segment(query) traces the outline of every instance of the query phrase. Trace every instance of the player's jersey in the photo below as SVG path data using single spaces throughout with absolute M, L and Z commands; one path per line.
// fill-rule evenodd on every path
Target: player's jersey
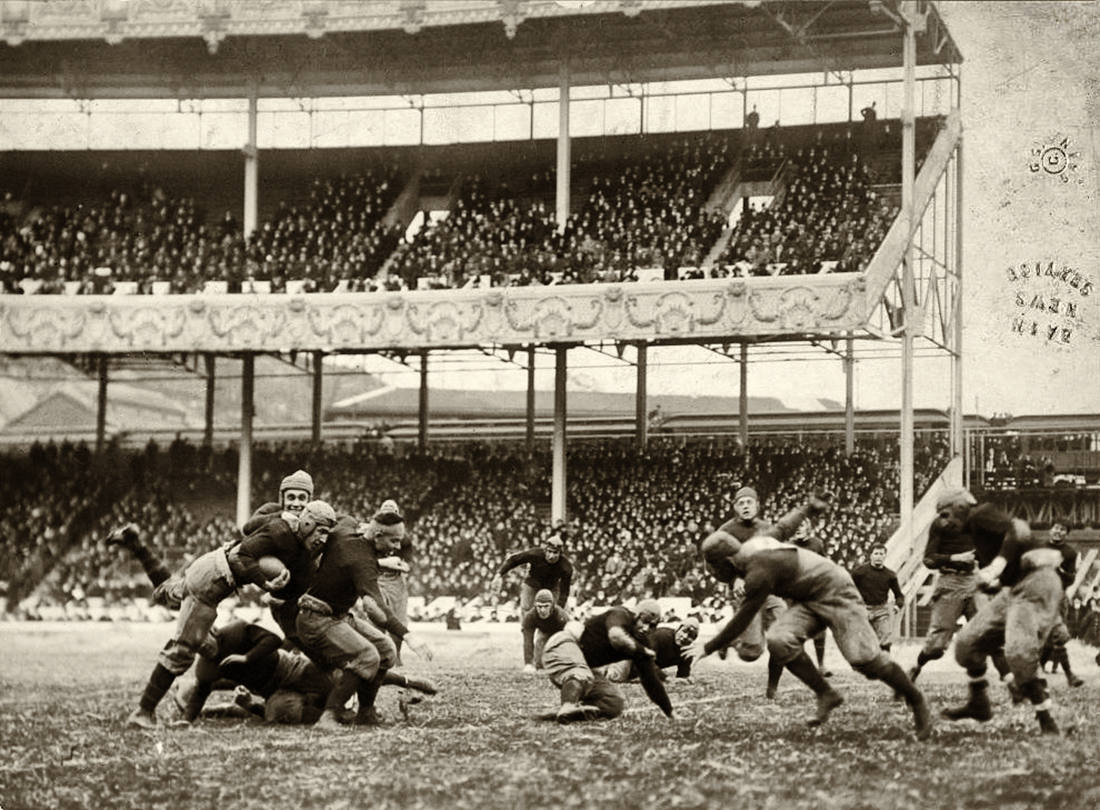
M 524 565 L 529 566 L 525 584 L 535 589 L 545 589 L 559 592 L 558 605 L 565 605 L 571 586 L 573 571 L 572 564 L 563 553 L 554 563 L 547 562 L 544 549 L 536 547 L 511 555 L 499 569 L 499 575 L 503 576 L 514 568 Z
M 974 508 L 959 532 L 952 532 L 935 522 L 929 530 L 929 538 L 923 560 L 926 567 L 946 573 L 972 573 L 976 567 L 985 567 L 997 556 L 1003 539 L 1011 527 L 1011 517 L 991 504 L 983 504 Z M 952 555 L 968 552 L 975 551 L 976 562 L 965 562 L 950 559 Z
M 632 657 L 612 645 L 609 636 L 609 631 L 616 627 L 620 628 L 635 641 L 639 648 L 647 646 L 647 639 L 636 632 L 634 615 L 627 608 L 618 606 L 591 617 L 585 623 L 585 628 L 578 642 L 589 666 L 595 668 L 603 666 Z
M 1062 551 L 1051 546 L 1047 538 L 1041 538 L 1034 534 L 1024 539 L 1020 539 L 1015 532 L 1010 532 L 1001 545 L 1000 554 L 1006 561 L 1006 565 L 999 578 L 1002 586 L 1009 587 L 1017 583 L 1026 576 L 1029 571 L 1038 567 L 1048 567 L 1059 568 L 1063 561 Z
M 669 627 L 658 627 L 653 632 L 650 639 L 652 648 L 656 654 L 655 663 L 660 670 L 677 667 L 676 678 L 686 678 L 690 675 L 691 661 L 684 658 L 682 650 L 675 640 L 676 629 Z
M 309 595 L 326 603 L 336 615 L 348 612 L 360 597 L 369 596 L 385 614 L 386 620 L 384 628 L 404 637 L 408 631 L 387 606 L 378 584 L 380 573 L 377 553 L 373 543 L 358 533 L 359 522 L 350 516 L 341 516 L 330 534 L 322 560 L 309 591 Z
M 309 552 L 286 522 L 280 518 L 273 518 L 264 523 L 254 532 L 246 537 L 227 553 L 229 567 L 238 586 L 251 583 L 261 586 L 267 579 L 260 569 L 259 560 L 265 556 L 274 556 L 286 566 L 290 573 L 290 579 L 285 587 L 273 595 L 285 600 L 297 600 L 309 587 L 316 565 Z
M 780 542 L 771 538 L 759 537 L 742 547 L 739 563 L 744 575 L 746 599 L 762 591 L 782 598 L 799 602 L 810 602 L 834 591 L 838 581 L 851 582 L 851 578 L 843 568 L 824 557 L 807 549 Z
M 745 521 L 738 517 L 733 518 L 720 526 L 718 530 L 729 534 L 742 542 L 746 541 L 758 535 L 767 535 L 782 540 L 790 540 L 800 526 L 811 514 L 811 506 L 803 505 L 789 511 L 774 523 L 758 517 L 750 521 Z
M 878 606 L 883 605 L 888 601 L 891 591 L 899 601 L 903 599 L 896 573 L 891 569 L 884 566 L 877 567 L 869 563 L 857 567 L 850 574 L 866 605 L 871 606 Z
M 567 612 L 556 604 L 545 618 L 539 616 L 537 608 L 531 610 L 523 617 L 522 625 L 524 632 L 537 630 L 549 636 L 564 629 L 569 620 Z
M 641 683 L 649 698 L 668 716 L 672 716 L 672 706 L 660 679 L 660 674 L 654 662 L 640 650 L 647 645 L 647 639 L 638 635 L 635 626 L 635 618 L 629 609 L 620 606 L 611 608 L 605 612 L 589 618 L 578 642 L 587 664 L 594 669 L 633 657 L 629 654 L 616 648 L 610 641 L 609 631 L 613 628 L 621 628 L 635 641 L 639 651 L 633 658 Z

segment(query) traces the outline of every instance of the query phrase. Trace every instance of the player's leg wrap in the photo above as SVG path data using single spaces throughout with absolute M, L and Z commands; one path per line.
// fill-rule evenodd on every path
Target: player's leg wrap
M 832 688 L 823 676 L 805 651 L 800 651 L 798 655 L 786 662 L 784 666 L 818 695 L 832 691 Z
M 154 668 L 140 700 L 140 707 L 145 711 L 153 712 L 175 680 L 176 675 L 159 662 Z
M 194 689 L 190 694 L 183 710 L 183 719 L 188 722 L 192 722 L 198 718 L 205 703 L 211 692 L 213 684 L 199 681 Z
M 138 541 L 131 547 L 132 555 L 138 560 L 155 589 L 170 578 L 172 573 L 164 564 L 162 560 L 155 555 L 142 542 Z
M 377 696 L 385 676 L 385 671 L 380 671 L 372 680 L 361 682 L 357 689 L 359 704 L 357 720 L 361 721 L 366 720 L 374 716 L 374 707 Z
M 1047 735 L 1057 735 L 1061 732 L 1051 712 L 1054 705 L 1047 687 L 1046 679 L 1036 678 L 1029 682 L 1023 689 L 1027 697 L 1034 707 L 1042 734 Z
M 976 667 L 967 671 L 970 678 L 968 686 L 968 699 L 966 703 L 960 706 L 944 709 L 941 714 L 950 720 L 973 719 L 983 722 L 989 721 L 993 715 L 992 708 L 988 695 L 988 684 L 985 676 L 986 668 L 983 662 L 980 668 Z
M 883 653 L 865 664 L 853 665 L 854 669 L 868 679 L 881 681 L 892 688 L 898 693 L 905 697 L 906 701 L 911 704 L 921 699 L 922 695 L 913 682 L 899 665 Z
M 772 695 L 777 689 L 781 679 L 783 671 L 786 666 L 783 662 L 779 661 L 773 656 L 769 656 L 768 663 L 768 673 L 767 690 L 769 695 Z
M 343 670 L 335 685 L 326 698 L 325 711 L 338 712 L 342 710 L 352 695 L 356 693 L 361 683 L 361 678 L 351 671 Z

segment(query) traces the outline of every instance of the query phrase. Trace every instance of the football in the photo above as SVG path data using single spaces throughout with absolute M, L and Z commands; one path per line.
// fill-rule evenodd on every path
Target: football
M 259 559 L 258 563 L 261 571 L 266 581 L 271 581 L 287 570 L 285 564 L 275 556 L 265 555 Z

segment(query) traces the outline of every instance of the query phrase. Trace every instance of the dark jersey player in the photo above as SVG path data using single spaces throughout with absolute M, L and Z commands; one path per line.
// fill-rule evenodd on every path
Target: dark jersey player
M 633 661 L 645 692 L 667 717 L 672 717 L 673 710 L 655 663 L 655 653 L 648 645 L 650 635 L 660 618 L 660 608 L 656 601 L 648 599 L 638 602 L 633 609 L 622 606 L 613 607 L 588 619 L 584 624 L 573 622 L 548 640 L 542 657 L 550 681 L 560 689 L 561 706 L 553 716 L 561 723 L 602 718 L 615 718 L 621 714 L 625 704 L 624 692 L 599 671 L 603 667 L 625 660 Z
M 555 603 L 562 609 L 566 609 L 574 571 L 571 561 L 564 555 L 564 533 L 560 530 L 546 537 L 541 546 L 513 554 L 506 559 L 491 582 L 490 589 L 495 599 L 501 588 L 504 576 L 514 569 L 526 566 L 527 572 L 520 591 L 520 616 L 525 650 L 534 645 L 535 631 L 524 621 L 534 608 L 536 595 L 543 590 L 550 592 Z M 525 660 L 524 670 L 532 663 Z
M 687 681 L 691 675 L 692 661 L 685 653 L 698 636 L 700 627 L 698 619 L 689 617 L 675 627 L 664 626 L 656 628 L 649 637 L 650 645 L 655 654 L 654 662 L 663 680 L 667 680 L 666 671 L 675 669 L 675 678 Z M 638 679 L 638 672 L 632 660 L 624 660 L 608 667 L 606 675 L 613 682 L 627 682 Z
M 389 608 L 379 589 L 379 560 L 397 553 L 405 533 L 404 517 L 395 502 L 386 500 L 366 525 L 344 515 L 337 521 L 324 556 L 307 593 L 299 601 L 297 628 L 300 638 L 325 666 L 341 670 L 341 678 L 329 695 L 318 727 L 339 727 L 343 707 L 353 695 L 358 695 L 359 707 L 355 723 L 359 725 L 378 725 L 380 721 L 374 707 L 378 691 L 385 681 L 387 672 L 396 664 L 396 646 L 389 633 L 404 639 L 416 653 L 430 659 L 431 649 L 417 642 Z M 367 622 L 352 613 L 352 608 L 366 596 L 380 614 Z
M 996 594 L 959 633 L 956 640 L 955 657 L 970 677 L 968 702 L 943 711 L 944 716 L 953 720 L 970 718 L 985 722 L 992 718 L 992 708 L 987 693 L 986 658 L 1002 653 L 1010 670 L 1009 677 L 1016 690 L 1033 704 L 1042 735 L 1056 735 L 1061 732 L 1052 713 L 1053 706 L 1045 679 L 1040 676 L 1040 657 L 1045 645 L 1061 621 L 1061 606 L 1066 585 L 1060 571 L 1063 561 L 1062 550 L 1050 546 L 1048 541 L 1033 535 L 1025 522 L 1014 518 L 1009 528 L 995 543 L 976 543 L 977 558 L 984 564 L 977 574 L 980 588 Z

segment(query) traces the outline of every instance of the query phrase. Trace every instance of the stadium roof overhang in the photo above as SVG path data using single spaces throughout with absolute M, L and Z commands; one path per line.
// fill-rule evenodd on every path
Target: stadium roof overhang
M 331 0 L 249 2 L 241 0 L 160 0 L 156 2 L 34 3 L 0 0 L 0 98 L 240 98 L 254 90 L 259 97 L 362 96 L 551 88 L 560 86 L 565 63 L 571 85 L 626 84 L 651 81 L 758 76 L 901 67 L 902 37 L 897 0 L 839 0 L 835 2 L 759 2 L 732 0 L 383 0 L 368 3 Z M 924 29 L 917 38 L 917 65 L 959 63 L 963 59 L 933 4 L 920 1 Z

